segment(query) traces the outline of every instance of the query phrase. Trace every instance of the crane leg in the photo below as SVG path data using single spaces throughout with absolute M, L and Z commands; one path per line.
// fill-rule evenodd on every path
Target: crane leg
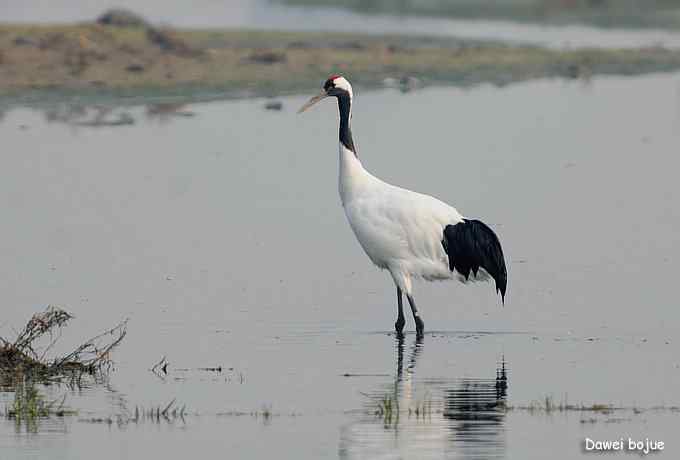
M 395 330 L 398 336 L 402 336 L 403 331 L 405 324 L 405 320 L 403 310 L 403 305 L 402 292 L 399 286 L 397 288 L 398 313 L 397 321 L 395 323 Z
M 412 296 L 407 294 L 407 298 L 409 302 L 412 312 L 415 324 L 416 324 L 416 332 L 418 338 L 422 338 L 424 334 L 424 322 L 420 317 L 416 306 L 415 301 Z

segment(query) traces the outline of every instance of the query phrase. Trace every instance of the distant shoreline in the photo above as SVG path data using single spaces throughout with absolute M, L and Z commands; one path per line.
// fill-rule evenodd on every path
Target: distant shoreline
M 499 43 L 468 40 L 310 32 L 287 32 L 244 30 L 206 30 L 158 29 L 143 25 L 123 27 L 93 23 L 68 25 L 18 25 L 0 24 L 0 104 L 25 103 L 48 103 L 74 97 L 102 100 L 178 100 L 182 101 L 269 96 L 307 92 L 316 87 L 331 73 L 345 73 L 360 87 L 382 87 L 388 85 L 408 90 L 411 85 L 442 84 L 464 86 L 488 83 L 501 85 L 538 78 L 585 78 L 604 74 L 631 75 L 680 70 L 680 51 L 655 48 L 608 50 L 599 49 L 553 50 L 530 46 L 512 46 Z

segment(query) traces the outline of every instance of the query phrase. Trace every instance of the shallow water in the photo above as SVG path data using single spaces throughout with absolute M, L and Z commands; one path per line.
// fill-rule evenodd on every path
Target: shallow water
M 680 47 L 680 32 L 661 29 L 601 28 L 584 25 L 558 25 L 522 23 L 502 20 L 472 20 L 435 17 L 418 17 L 393 14 L 366 14 L 339 8 L 307 7 L 296 7 L 263 0 L 230 0 L 226 1 L 198 0 L 191 2 L 168 2 L 161 0 L 117 0 L 114 5 L 131 9 L 155 23 L 183 27 L 211 27 L 218 28 L 233 27 L 301 31 L 336 31 L 356 33 L 440 36 L 534 44 L 554 48 L 600 47 L 605 48 L 626 48 L 651 46 Z M 84 3 L 67 0 L 27 0 L 20 2 L 0 2 L 0 22 L 56 23 L 93 20 L 112 5 L 108 0 L 97 0 Z
M 666 408 L 678 405 L 680 316 L 677 306 L 674 262 L 680 258 L 677 171 L 680 166 L 680 74 L 598 78 L 589 82 L 535 81 L 505 87 L 431 88 L 403 95 L 391 90 L 358 93 L 353 121 L 359 154 L 367 167 L 388 181 L 436 195 L 468 215 L 486 220 L 501 235 L 509 265 L 509 290 L 504 308 L 488 284 L 434 283 L 415 286 L 428 333 L 421 344 L 410 333 L 402 343 L 389 334 L 397 312 L 390 278 L 369 265 L 346 223 L 337 197 L 336 108 L 329 102 L 299 117 L 294 113 L 305 97 L 284 97 L 284 111 L 264 111 L 264 100 L 223 101 L 189 106 L 194 116 L 151 118 L 143 107 L 121 108 L 136 120 L 134 125 L 96 128 L 69 123 L 36 109 L 9 109 L 1 120 L 0 193 L 0 290 L 3 294 L 2 334 L 9 335 L 46 304 L 63 305 L 77 317 L 61 338 L 64 349 L 130 316 L 129 334 L 114 355 L 116 366 L 105 385 L 40 388 L 50 400 L 64 395 L 79 415 L 41 420 L 35 428 L 0 420 L 0 458 L 101 459 L 230 455 L 253 458 L 294 455 L 304 458 L 573 458 L 582 454 L 583 439 L 650 438 L 665 440 L 668 449 L 657 458 L 677 458 L 680 413 Z M 611 404 L 629 409 L 610 413 L 530 411 L 522 408 L 547 397 L 573 404 Z M 188 408 L 185 417 L 125 423 L 136 407 L 161 407 L 174 399 Z M 170 362 L 168 376 L 148 371 L 163 355 Z M 384 401 L 399 403 L 399 416 L 385 417 Z M 12 391 L 0 393 L 0 407 L 12 403 Z M 222 373 L 199 369 L 222 366 Z M 91 421 L 111 417 L 112 424 Z

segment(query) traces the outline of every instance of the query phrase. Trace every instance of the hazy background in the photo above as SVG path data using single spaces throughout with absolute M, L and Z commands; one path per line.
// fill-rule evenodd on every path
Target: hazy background
M 576 74 L 569 78 L 540 78 L 504 85 L 470 82 L 463 88 L 398 74 L 378 87 L 357 86 L 352 126 L 360 158 L 369 170 L 385 180 L 437 196 L 471 217 L 483 219 L 500 235 L 508 262 L 509 290 L 504 307 L 488 284 L 418 283 L 414 290 L 428 330 L 422 343 L 410 332 L 401 343 L 391 333 L 396 314 L 394 288 L 389 276 L 370 265 L 347 224 L 337 194 L 337 109 L 331 100 L 300 116 L 294 111 L 323 84 L 321 80 L 301 94 L 272 94 L 273 98 L 224 98 L 176 105 L 158 95 L 98 100 L 91 94 L 47 92 L 44 100 L 0 97 L 0 312 L 0 335 L 12 337 L 33 313 L 52 303 L 75 314 L 55 353 L 130 317 L 128 335 L 112 356 L 116 366 L 106 378 L 72 385 L 5 379 L 0 391 L 0 459 L 23 459 L 250 458 L 275 458 L 569 459 L 592 456 L 581 449 L 583 439 L 654 438 L 667 442 L 667 450 L 653 458 L 678 459 L 680 360 L 680 311 L 677 307 L 677 263 L 680 258 L 680 190 L 677 186 L 680 145 L 680 73 L 659 71 L 637 76 Z M 472 38 L 569 50 L 579 48 L 680 48 L 680 2 L 667 0 L 385 1 L 72 1 L 0 1 L 0 23 L 67 23 L 93 20 L 109 7 L 127 7 L 157 25 L 302 31 L 317 30 Z M 1 409 L 15 407 L 17 384 L 33 384 L 44 400 L 63 400 L 77 414 L 18 420 Z M 164 407 L 173 400 L 187 408 L 186 416 L 132 421 L 136 408 Z M 381 411 L 386 400 L 398 404 L 400 417 L 387 419 Z M 582 409 L 546 411 L 546 400 L 573 404 Z M 163 356 L 169 361 L 168 374 L 149 371 Z M 430 407 L 429 417 L 415 416 L 415 408 Z

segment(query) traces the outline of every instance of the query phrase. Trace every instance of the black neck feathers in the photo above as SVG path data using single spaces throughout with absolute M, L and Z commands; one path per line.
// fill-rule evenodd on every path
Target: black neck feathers
M 337 96 L 340 117 L 339 140 L 347 149 L 352 151 L 357 156 L 355 147 L 353 142 L 350 124 L 351 104 L 351 98 L 349 93 L 344 93 Z

